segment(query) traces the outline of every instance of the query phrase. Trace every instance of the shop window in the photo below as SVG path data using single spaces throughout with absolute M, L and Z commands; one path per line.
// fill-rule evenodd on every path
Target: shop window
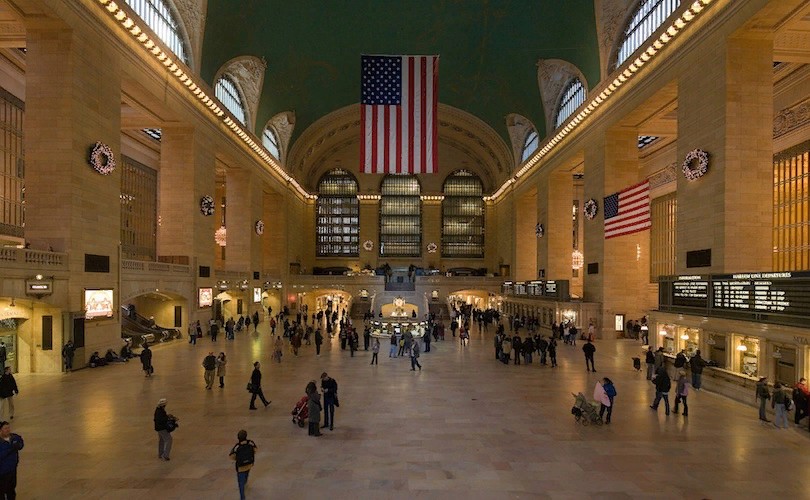
M 726 335 L 711 334 L 707 342 L 709 346 L 709 355 L 708 359 L 716 366 L 720 368 L 726 368 Z
M 678 340 L 679 350 L 681 349 L 685 350 L 686 356 L 690 358 L 695 355 L 696 351 L 699 349 L 699 339 L 700 329 L 695 328 L 678 327 Z
M 659 338 L 660 340 L 659 347 L 663 347 L 665 352 L 669 354 L 675 354 L 677 349 L 676 334 L 676 326 L 664 324 L 665 325 L 659 325 L 658 332 Z
M 760 352 L 759 339 L 750 337 L 739 337 L 735 339 L 736 362 L 735 365 L 735 371 L 750 377 L 756 377 L 759 372 L 759 362 Z

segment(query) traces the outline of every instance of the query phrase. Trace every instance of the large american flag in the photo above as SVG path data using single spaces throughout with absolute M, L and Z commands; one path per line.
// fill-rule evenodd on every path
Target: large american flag
M 361 120 L 362 126 L 361 149 L 361 173 L 388 173 L 401 174 L 436 173 L 438 163 L 438 145 L 437 134 L 438 56 L 397 56 L 363 55 L 361 59 Z
M 649 188 L 649 182 L 645 181 L 604 198 L 605 239 L 608 239 L 645 230 L 651 227 Z

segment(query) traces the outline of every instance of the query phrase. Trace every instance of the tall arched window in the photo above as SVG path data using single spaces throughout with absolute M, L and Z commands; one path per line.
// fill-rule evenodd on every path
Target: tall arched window
M 272 155 L 279 160 L 281 159 L 280 154 L 280 150 L 278 137 L 274 130 L 270 127 L 266 127 L 263 133 L 262 138 L 262 142 L 264 146 L 268 151 Z
M 358 184 L 354 177 L 343 169 L 333 169 L 324 175 L 318 183 L 318 190 L 316 224 L 316 238 L 317 256 L 322 257 L 355 257 L 359 255 L 359 202 L 357 198 Z
M 484 215 L 483 188 L 482 183 L 476 175 L 464 170 L 460 170 L 453 173 L 446 179 L 443 188 L 444 199 L 442 203 L 442 257 L 455 258 L 484 258 Z
M 242 125 L 246 124 L 246 115 L 244 102 L 236 85 L 228 75 L 224 75 L 220 77 L 215 86 L 215 94 L 217 98 L 231 113 Z
M 579 78 L 573 78 L 565 88 L 563 93 L 555 116 L 554 127 L 557 128 L 564 123 L 585 100 L 587 94 L 587 90 Z
M 613 68 L 620 66 L 625 61 L 648 39 L 681 4 L 681 0 L 641 0 L 624 31 L 617 53 L 617 58 Z
M 185 47 L 184 38 L 178 23 L 169 6 L 162 0 L 126 0 L 127 3 L 135 12 L 173 53 L 185 63 L 189 64 L 189 57 Z
M 539 146 L 539 135 L 533 128 L 527 135 L 523 145 L 521 157 L 521 163 L 525 161 L 532 156 Z
M 421 255 L 421 190 L 417 177 L 408 175 L 388 175 L 383 179 L 381 187 L 380 216 L 380 240 L 379 251 L 381 257 L 417 257 Z

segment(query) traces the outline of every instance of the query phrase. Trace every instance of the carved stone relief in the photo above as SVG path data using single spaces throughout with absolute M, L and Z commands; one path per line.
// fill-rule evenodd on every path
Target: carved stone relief
M 596 0 L 594 4 L 596 17 L 597 35 L 599 44 L 601 79 L 606 78 L 610 68 L 615 47 L 621 34 L 630 11 L 638 2 L 637 0 Z
M 806 100 L 788 108 L 785 108 L 775 115 L 773 123 L 773 136 L 778 137 L 810 123 L 810 99 Z
M 677 181 L 677 170 L 676 172 L 677 163 L 672 163 L 666 167 L 650 175 L 648 178 L 650 185 L 650 189 L 654 189 L 661 186 Z
M 264 76 L 267 65 L 265 60 L 254 56 L 240 56 L 229 61 L 220 69 L 215 80 L 222 74 L 227 74 L 232 77 L 234 81 L 239 87 L 246 101 L 245 103 L 247 114 L 246 122 L 250 130 L 255 130 L 255 119 L 263 85 Z
M 205 19 L 205 15 L 207 8 L 207 0 L 173 0 L 176 11 L 183 29 L 188 38 L 187 43 L 190 51 L 189 58 L 192 68 L 198 71 L 201 63 L 200 59 Z
M 554 114 L 563 91 L 566 85 L 574 78 L 579 78 L 583 84 L 587 89 L 588 86 L 583 74 L 572 64 L 566 61 L 558 59 L 540 59 L 537 64 L 538 69 L 537 74 L 539 88 L 543 105 L 546 122 L 546 130 L 549 132 L 554 129 Z
M 506 118 L 506 124 L 512 148 L 514 160 L 514 166 L 517 167 L 521 162 L 524 142 L 528 134 L 536 128 L 532 122 L 527 118 L 518 114 L 509 114 Z
M 286 158 L 286 153 L 289 149 L 290 142 L 294 129 L 296 120 L 294 111 L 285 111 L 274 116 L 268 121 L 267 126 L 271 126 L 276 133 L 279 142 L 280 156 L 279 160 L 283 165 Z

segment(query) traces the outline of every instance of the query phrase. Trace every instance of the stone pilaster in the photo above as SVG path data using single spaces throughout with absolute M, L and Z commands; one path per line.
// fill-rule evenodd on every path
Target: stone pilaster
M 246 273 L 252 277 L 254 271 L 259 271 L 261 266 L 261 241 L 255 230 L 255 222 L 262 218 L 262 183 L 249 171 L 243 169 L 229 168 L 226 173 L 226 214 L 227 244 L 225 268 L 230 271 L 235 271 Z
M 538 269 L 544 269 L 546 278 L 558 280 L 570 280 L 572 275 L 571 260 L 571 253 L 573 249 L 572 220 L 573 179 L 570 172 L 551 172 L 542 174 L 538 183 L 538 221 L 543 224 L 545 229 L 543 237 L 537 239 Z
M 537 279 L 537 270 L 538 260 L 537 256 L 538 244 L 535 234 L 535 227 L 538 221 L 537 190 L 533 189 L 529 192 L 517 194 L 513 216 L 515 220 L 513 239 L 514 243 L 515 261 L 514 275 L 516 280 L 530 280 Z

